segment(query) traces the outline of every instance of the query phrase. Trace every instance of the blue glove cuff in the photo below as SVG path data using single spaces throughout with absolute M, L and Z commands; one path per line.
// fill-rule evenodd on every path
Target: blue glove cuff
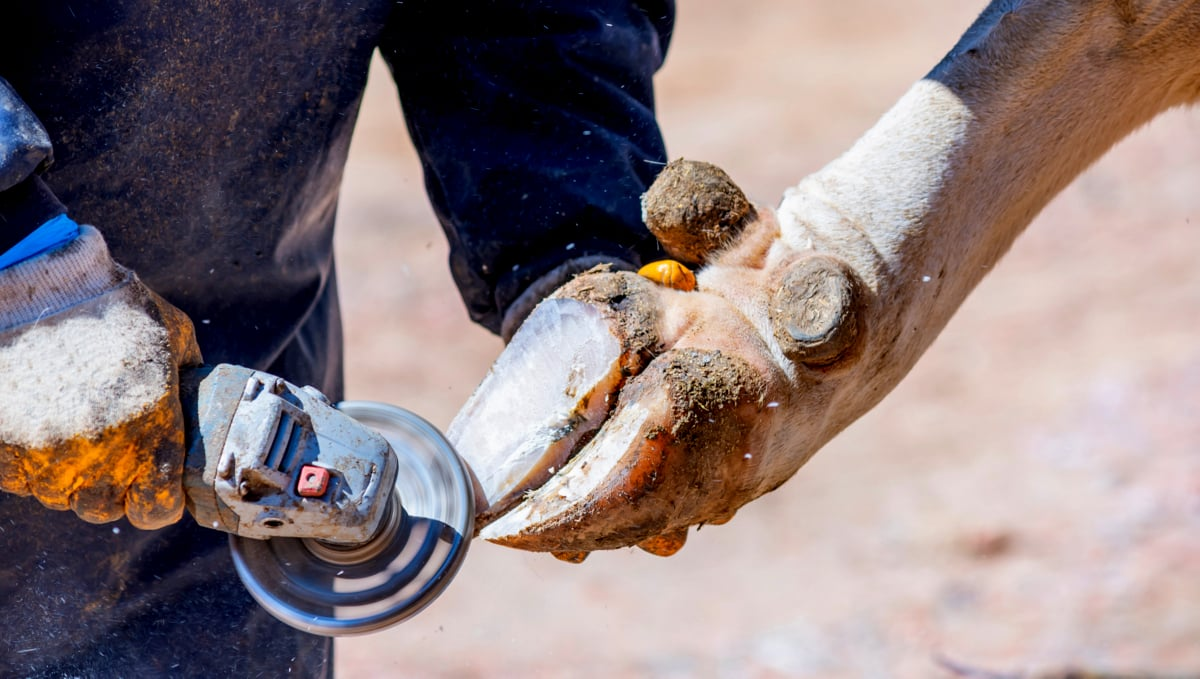
M 79 235 L 79 225 L 65 214 L 60 214 L 44 223 L 23 239 L 6 251 L 0 254 L 0 270 L 10 267 L 71 242 Z

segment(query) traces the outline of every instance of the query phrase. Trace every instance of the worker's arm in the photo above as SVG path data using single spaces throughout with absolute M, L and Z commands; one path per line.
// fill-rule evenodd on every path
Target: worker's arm
M 629 269 L 658 254 L 657 244 L 641 223 L 638 199 L 665 163 L 665 151 L 654 116 L 651 77 L 662 62 L 673 23 L 674 7 L 670 0 L 579 2 L 548 0 L 509 3 L 418 1 L 398 4 L 382 51 L 395 77 L 409 129 L 422 159 L 428 192 L 451 244 L 451 270 L 473 319 L 492 330 L 508 335 L 534 304 L 573 274 L 602 262 Z
M 155 528 L 175 521 L 182 515 L 183 428 L 178 396 L 178 367 L 201 362 L 189 319 L 142 285 L 135 275 L 112 260 L 102 237 L 94 228 L 77 225 L 37 174 L 51 159 L 50 141 L 38 120 L 6 82 L 0 78 L 0 490 L 34 497 L 52 509 L 72 509 L 84 519 L 101 523 L 126 515 L 136 527 Z
M 447 433 L 480 480 L 485 508 L 476 519 L 484 537 L 529 549 L 570 552 L 638 544 L 661 554 L 677 549 L 689 525 L 724 520 L 744 501 L 776 485 L 802 462 L 801 456 L 776 452 L 792 443 L 779 432 L 803 398 L 820 398 L 824 391 L 792 396 L 797 367 L 762 341 L 760 312 L 778 287 L 800 295 L 805 281 L 783 284 L 791 260 L 763 266 L 763 250 L 777 232 L 769 212 L 750 229 L 744 257 L 723 262 L 735 278 L 706 281 L 700 293 L 674 289 L 622 269 L 666 254 L 642 221 L 640 199 L 666 162 L 654 116 L 651 77 L 662 61 L 672 19 L 671 3 L 591 2 L 448 3 L 426 0 L 397 5 L 396 28 L 382 50 L 391 65 L 436 211 L 450 237 L 452 271 L 474 318 L 493 329 L 511 330 L 530 303 L 552 295 L 531 313 L 489 375 Z M 605 263 L 605 272 L 570 278 L 562 267 L 574 262 L 578 270 Z M 678 195 L 681 203 L 706 199 L 694 188 Z M 841 356 L 818 356 L 817 371 Z M 748 205 L 737 226 L 753 218 Z

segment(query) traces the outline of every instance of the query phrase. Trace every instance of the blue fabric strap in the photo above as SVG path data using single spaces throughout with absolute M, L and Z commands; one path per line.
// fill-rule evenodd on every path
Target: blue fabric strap
M 79 234 L 79 225 L 63 213 L 44 223 L 18 243 L 6 251 L 0 254 L 0 270 L 4 269 L 66 244 L 75 239 Z

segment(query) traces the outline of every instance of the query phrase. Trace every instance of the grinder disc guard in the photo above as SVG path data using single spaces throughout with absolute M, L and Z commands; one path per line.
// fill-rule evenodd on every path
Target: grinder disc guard
M 239 576 L 256 601 L 277 618 L 300 630 L 331 637 L 376 631 L 402 621 L 418 613 L 444 590 L 460 567 L 473 534 L 474 500 L 471 476 L 451 446 L 432 425 L 402 408 L 375 402 L 349 401 L 338 404 L 340 410 L 382 435 L 392 447 L 399 462 L 394 489 L 388 509 L 375 536 L 361 546 L 347 547 L 304 538 L 254 539 L 231 535 L 231 552 Z

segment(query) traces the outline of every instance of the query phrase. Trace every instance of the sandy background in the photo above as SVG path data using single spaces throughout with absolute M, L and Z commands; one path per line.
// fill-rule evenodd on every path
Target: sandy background
M 665 560 L 634 550 L 597 554 L 580 567 L 477 542 L 449 592 L 418 618 L 383 633 L 339 642 L 338 670 L 343 677 L 946 677 L 939 656 L 1005 672 L 1080 666 L 1200 676 L 1200 113 L 1176 111 L 1126 141 L 1050 206 L 966 304 L 907 380 L 881 405 L 833 442 L 784 487 L 745 508 L 729 525 L 705 528 L 676 556 Z M 944 53 L 985 3 L 946 0 L 814 2 L 685 0 L 672 51 L 658 81 L 660 116 L 671 154 L 718 162 L 757 200 L 774 204 L 785 187 L 837 156 Z M 384 400 L 409 408 L 444 428 L 500 349 L 500 341 L 470 324 L 445 267 L 446 246 L 423 196 L 420 176 L 386 72 L 378 68 L 368 95 L 345 186 L 337 244 L 346 317 L 349 397 Z

